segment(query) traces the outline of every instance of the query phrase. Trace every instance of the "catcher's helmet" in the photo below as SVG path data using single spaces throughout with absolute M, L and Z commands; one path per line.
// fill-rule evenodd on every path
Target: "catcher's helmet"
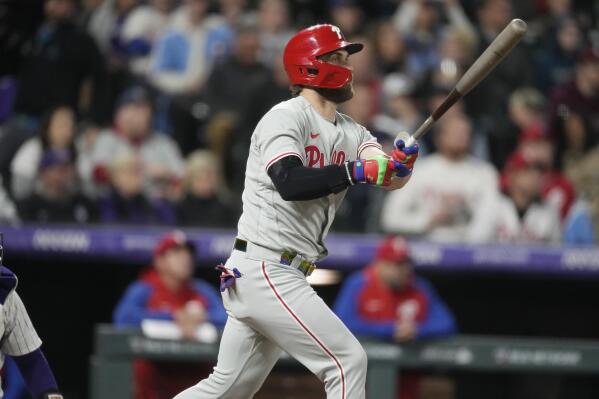
M 341 88 L 351 80 L 352 74 L 351 70 L 345 67 L 320 60 L 317 57 L 343 48 L 351 54 L 361 51 L 364 44 L 347 42 L 343 35 L 338 27 L 330 24 L 321 24 L 309 27 L 299 32 L 290 39 L 285 48 L 283 57 L 285 69 L 292 84 L 320 88 Z

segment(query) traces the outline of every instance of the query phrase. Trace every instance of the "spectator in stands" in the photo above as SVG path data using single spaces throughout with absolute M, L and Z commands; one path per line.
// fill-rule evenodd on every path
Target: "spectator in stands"
M 164 197 L 166 192 L 171 185 L 177 186 L 182 178 L 184 170 L 184 163 L 179 150 L 174 142 L 168 136 L 152 131 L 152 105 L 148 94 L 142 87 L 133 87 L 121 95 L 115 117 L 114 127 L 99 134 L 94 143 L 91 155 L 91 170 L 86 171 L 88 179 L 93 179 L 100 185 L 107 183 L 109 163 L 119 154 L 133 152 L 139 154 L 146 177 L 144 184 L 145 191 L 151 198 Z
M 211 68 L 205 56 L 207 35 L 214 24 L 206 15 L 209 4 L 208 0 L 185 0 L 184 4 L 174 13 L 172 20 L 165 31 L 160 37 L 152 55 L 152 63 L 149 75 L 150 81 L 160 90 L 171 95 L 186 95 L 197 94 L 203 88 Z
M 491 242 L 496 241 L 505 242 L 530 243 L 534 242 L 543 243 L 557 243 L 561 236 L 561 229 L 559 213 L 554 207 L 541 199 L 542 177 L 542 171 L 520 153 L 515 153 L 510 156 L 506 165 L 506 176 L 507 182 L 505 193 L 495 208 L 487 214 L 485 223 L 480 225 L 476 235 L 478 240 Z
M 218 0 L 219 7 L 218 12 L 225 20 L 228 25 L 232 27 L 238 26 L 240 23 L 247 22 L 251 19 L 255 19 L 254 11 L 247 10 L 248 0 Z
M 0 178 L 0 224 L 6 224 L 14 222 L 18 219 L 17 211 L 13 203 L 7 193 L 2 183 L 1 176 Z
M 545 202 L 555 208 L 560 215 L 562 220 L 567 217 L 569 211 L 575 199 L 575 193 L 573 185 L 567 177 L 560 171 L 554 167 L 554 144 L 538 124 L 536 127 L 528 129 L 521 134 L 518 150 L 526 159 L 537 167 L 542 173 L 541 192 L 541 196 Z M 507 174 L 503 173 L 505 177 L 502 176 L 502 182 L 507 183 Z
M 48 149 L 43 153 L 39 165 L 39 170 L 35 190 L 28 196 L 18 202 L 17 207 L 20 218 L 24 221 L 46 223 L 88 223 L 94 220 L 94 209 L 90 201 L 79 193 L 78 183 L 74 169 L 73 153 L 66 149 Z
M 543 95 L 534 88 L 522 88 L 517 90 L 510 96 L 509 107 L 510 118 L 519 131 L 519 142 L 517 151 L 521 153 L 526 159 L 536 165 L 543 171 L 542 196 L 545 200 L 556 208 L 560 214 L 562 219 L 565 218 L 575 198 L 574 188 L 568 179 L 555 167 L 556 163 L 554 144 L 550 137 L 546 134 L 544 122 L 545 116 L 545 101 Z M 505 172 L 502 178 L 502 188 L 505 188 L 506 181 Z
M 236 36 L 234 52 L 231 58 L 222 64 L 211 73 L 206 86 L 206 98 L 213 114 L 224 112 L 232 113 L 234 118 L 238 118 L 244 110 L 254 100 L 253 96 L 257 93 L 271 88 L 270 79 L 271 71 L 259 61 L 260 38 L 258 29 L 252 25 L 247 25 L 239 28 Z
M 495 69 L 492 74 L 488 76 L 465 98 L 469 114 L 473 115 L 476 124 L 484 135 L 488 136 L 490 158 L 495 167 L 499 169 L 504 165 L 506 157 L 514 150 L 517 144 L 517 136 L 511 128 L 509 121 L 506 117 L 508 99 L 511 93 L 517 88 L 529 85 L 532 80 L 530 53 L 526 43 L 522 42 L 511 51 L 510 56 L 505 58 Z M 505 27 L 512 18 L 512 9 L 509 0 L 484 0 L 478 10 L 479 30 L 479 44 L 474 54 L 481 54 L 495 38 Z
M 233 142 L 228 144 L 228 150 L 231 157 L 226 160 L 225 171 L 225 177 L 234 197 L 239 199 L 243 188 L 245 174 L 244 174 L 250 147 L 251 136 L 253 131 L 260 119 L 271 107 L 280 102 L 290 98 L 289 87 L 289 81 L 282 62 L 282 57 L 278 57 L 270 66 L 270 70 L 269 82 L 265 84 L 269 89 L 259 90 L 252 95 L 252 101 L 247 104 L 242 110 L 240 121 L 235 130 Z
M 407 54 L 407 47 L 403 37 L 393 23 L 389 21 L 384 21 L 377 25 L 375 40 L 376 61 L 376 65 L 380 72 L 385 75 L 395 72 L 404 72 L 405 66 L 405 61 Z
M 555 30 L 550 32 L 539 50 L 535 53 L 535 75 L 537 87 L 545 93 L 554 87 L 571 80 L 573 78 L 577 55 L 580 51 L 583 45 L 583 35 L 575 19 L 570 17 L 566 17 L 556 22 Z
M 4 124 L 0 145 L 0 170 L 4 173 L 9 171 L 12 158 L 20 146 L 37 132 L 40 122 L 40 118 L 47 109 L 59 105 L 66 105 L 75 110 L 80 117 L 99 122 L 106 118 L 105 89 L 105 72 L 100 54 L 91 37 L 77 27 L 73 22 L 74 4 L 75 0 L 46 0 L 44 4 L 44 21 L 37 30 L 29 46 L 25 46 L 20 64 L 18 80 L 18 90 L 13 117 Z
M 258 7 L 258 24 L 260 45 L 259 56 L 260 61 L 265 65 L 271 65 L 280 60 L 285 45 L 294 33 L 290 30 L 289 11 L 287 0 L 260 0 Z
M 143 191 L 144 177 L 143 165 L 137 153 L 129 152 L 116 155 L 110 165 L 109 175 L 110 185 L 106 193 L 99 197 L 99 215 L 100 221 L 105 223 L 142 225 L 151 224 L 162 224 L 173 225 L 177 218 L 173 207 L 165 198 L 147 198 Z
M 420 80 L 424 78 L 430 70 L 439 63 L 436 45 L 440 42 L 444 27 L 440 22 L 440 10 L 439 3 L 433 1 L 405 0 L 399 6 L 394 16 L 394 21 L 399 30 L 405 37 L 409 50 L 407 60 L 407 73 L 413 78 Z M 450 25 L 461 30 L 474 38 L 475 30 L 463 10 L 459 1 L 451 0 L 441 2 Z
M 565 139 L 559 135 L 561 125 L 568 115 L 573 113 L 585 116 L 589 118 L 589 136 L 591 144 L 597 143 L 599 139 L 599 97 L 599 50 L 588 49 L 579 55 L 576 66 L 574 79 L 559 86 L 554 89 L 551 95 L 548 110 L 548 122 L 549 134 L 560 142 Z
M 164 31 L 170 20 L 174 0 L 153 0 L 148 4 L 142 5 L 132 10 L 124 22 L 121 34 L 129 61 L 129 66 L 132 72 L 144 77 L 149 70 L 150 54 L 158 38 Z
M 76 154 L 74 139 L 75 141 L 76 120 L 72 109 L 64 106 L 59 106 L 49 110 L 43 120 L 39 130 L 39 135 L 28 140 L 20 147 L 13 159 L 11 165 L 11 179 L 12 195 L 16 198 L 22 198 L 29 195 L 33 191 L 34 185 L 42 155 L 47 149 L 64 150 L 69 150 L 72 154 Z
M 357 336 L 401 343 L 405 343 L 423 339 L 444 337 L 456 333 L 456 326 L 453 315 L 428 281 L 414 274 L 407 244 L 401 237 L 388 237 L 378 247 L 374 261 L 363 270 L 355 273 L 346 280 L 336 301 L 333 309 L 349 329 Z M 418 397 L 418 377 L 412 374 L 402 376 L 398 398 L 407 399 L 414 399 Z
M 594 198 L 583 199 L 577 202 L 574 206 L 568 218 L 565 222 L 564 235 L 564 243 L 568 244 L 587 245 L 595 245 L 599 244 L 599 193 L 595 192 Z M 595 185 L 599 185 L 599 181 L 595 181 Z
M 446 241 L 476 241 L 477 229 L 486 222 L 489 213 L 493 213 L 499 197 L 497 173 L 491 165 L 470 155 L 472 128 L 468 119 L 462 115 L 441 118 L 435 137 L 437 152 L 422 159 L 410 183 L 400 191 L 389 193 L 383 206 L 380 222 L 384 231 L 423 236 L 433 240 Z M 409 214 L 410 218 L 404 218 L 399 215 L 403 212 Z
M 16 102 L 16 112 L 36 120 L 51 106 L 66 105 L 77 111 L 81 117 L 91 112 L 97 121 L 103 117 L 105 77 L 103 67 L 104 63 L 91 37 L 74 24 L 75 0 L 45 0 L 45 20 L 36 33 L 32 46 L 22 61 L 19 79 L 19 90 Z
M 581 195 L 585 193 L 589 184 L 592 184 L 594 179 L 593 170 L 599 170 L 599 145 L 592 146 L 589 139 L 590 133 L 590 129 L 588 119 L 578 114 L 573 113 L 564 117 L 562 127 L 564 132 L 559 135 L 564 136 L 565 140 L 561 162 L 564 172 L 573 183 L 577 193 Z
M 332 23 L 340 28 L 341 31 L 347 36 L 353 36 L 363 32 L 365 16 L 358 0 L 329 0 L 330 12 Z
M 414 94 L 415 88 L 410 78 L 405 75 L 397 73 L 393 73 L 386 76 L 383 82 L 382 88 L 383 100 L 383 112 L 375 116 L 373 120 L 373 125 L 375 129 L 394 137 L 400 131 L 406 131 L 410 132 L 414 130 L 419 121 L 421 121 L 421 116 L 412 96 Z
M 237 222 L 238 212 L 229 205 L 224 190 L 225 186 L 220 165 L 220 160 L 207 150 L 197 150 L 188 157 L 184 186 L 185 195 L 182 201 L 178 204 L 177 213 L 179 224 L 186 226 L 217 227 L 231 227 Z
M 206 133 L 206 138 L 210 149 L 221 159 L 225 159 L 225 166 L 229 160 L 235 156 L 232 152 L 239 128 L 246 111 L 261 93 L 273 90 L 272 73 L 267 67 L 260 62 L 258 57 L 260 48 L 259 32 L 254 25 L 240 27 L 237 33 L 234 52 L 231 58 L 214 69 L 206 86 L 206 98 L 211 110 L 211 115 Z M 238 171 L 226 170 L 227 175 Z M 251 126 L 252 131 L 255 126 Z
M 86 29 L 93 38 L 104 55 L 109 56 L 116 50 L 115 47 L 120 45 L 120 36 L 122 25 L 130 13 L 138 4 L 140 0 L 87 0 L 83 2 L 85 8 L 80 21 L 81 25 Z
M 193 278 L 195 246 L 181 233 L 174 232 L 164 235 L 155 247 L 152 267 L 143 272 L 138 281 L 131 284 L 115 308 L 113 319 L 117 326 L 141 326 L 149 321 L 170 321 L 176 326 L 179 336 L 188 340 L 198 340 L 200 327 L 207 322 L 220 327 L 224 325 L 226 318 L 221 299 L 216 290 L 206 283 Z M 148 361 L 139 359 L 134 362 L 134 399 L 170 399 L 187 386 L 193 385 L 203 373 L 210 373 L 206 366 L 194 367 L 188 363 L 179 363 L 160 361 Z
M 424 89 L 429 86 L 443 88 L 446 92 L 450 92 L 455 86 L 459 79 L 471 64 L 476 43 L 476 36 L 458 27 L 447 27 L 440 36 L 436 51 L 438 56 L 436 62 L 431 69 L 429 75 L 422 84 Z

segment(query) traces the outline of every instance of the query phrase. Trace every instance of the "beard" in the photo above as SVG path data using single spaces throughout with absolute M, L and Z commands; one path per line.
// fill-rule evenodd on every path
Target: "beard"
M 335 103 L 340 104 L 345 102 L 353 98 L 354 93 L 353 88 L 353 84 L 351 81 L 344 86 L 338 89 L 322 88 L 315 88 L 314 90 L 327 100 Z

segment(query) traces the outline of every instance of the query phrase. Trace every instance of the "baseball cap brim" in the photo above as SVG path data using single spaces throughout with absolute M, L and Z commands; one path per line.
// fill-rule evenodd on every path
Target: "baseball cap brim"
M 362 43 L 349 43 L 343 47 L 350 55 L 358 52 L 362 50 L 364 46 Z

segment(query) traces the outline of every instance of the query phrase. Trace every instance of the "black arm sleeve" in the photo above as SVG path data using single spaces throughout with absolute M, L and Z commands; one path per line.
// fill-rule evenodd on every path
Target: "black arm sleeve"
M 303 166 L 301 160 L 295 156 L 288 156 L 279 160 L 270 166 L 267 172 L 274 184 L 281 197 L 286 201 L 303 201 L 316 199 L 333 193 L 337 193 L 345 189 L 352 184 L 349 180 L 345 165 L 330 165 L 323 168 L 310 168 Z

